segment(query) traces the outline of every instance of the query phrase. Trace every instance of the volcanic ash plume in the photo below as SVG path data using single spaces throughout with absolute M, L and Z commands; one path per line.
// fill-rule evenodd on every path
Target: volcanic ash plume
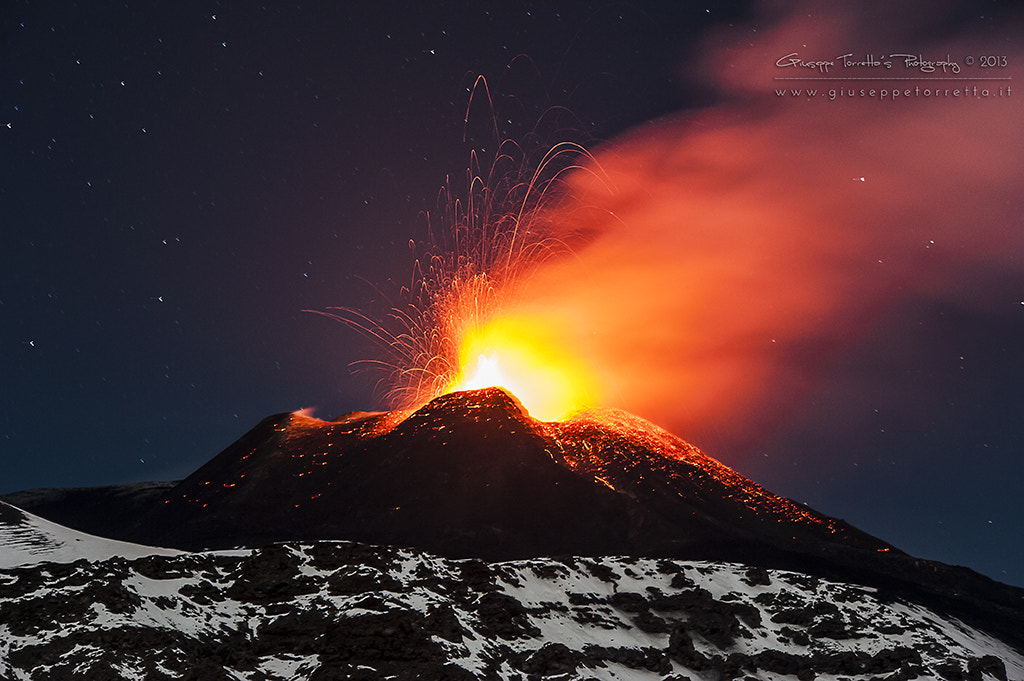
M 900 83 L 900 96 L 859 96 L 863 83 L 840 83 L 851 94 L 777 95 L 778 58 L 793 52 L 832 59 L 852 50 L 874 55 L 891 54 L 900 40 L 873 27 L 892 24 L 866 15 L 862 24 L 847 17 L 807 16 L 779 23 L 773 30 L 740 30 L 722 39 L 740 46 L 718 48 L 708 66 L 729 104 L 697 114 L 655 122 L 597 150 L 595 167 L 574 177 L 574 198 L 560 207 L 567 228 L 597 235 L 576 257 L 547 266 L 525 283 L 515 316 L 557 321 L 558 340 L 597 373 L 605 402 L 639 414 L 688 437 L 729 431 L 738 441 L 769 428 L 812 384 L 824 357 L 870 333 L 877 315 L 914 296 L 959 297 L 1024 270 L 1021 184 L 1024 179 L 1024 109 L 1009 83 L 946 81 Z M 914 37 L 922 56 L 1006 54 L 1011 43 L 990 37 L 986 44 L 970 37 L 938 44 Z M 977 93 L 955 97 L 938 91 L 978 85 Z M 1019 49 L 1009 63 L 1021 64 Z

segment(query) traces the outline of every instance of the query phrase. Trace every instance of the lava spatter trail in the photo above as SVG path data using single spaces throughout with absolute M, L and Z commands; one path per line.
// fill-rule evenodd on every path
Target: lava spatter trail
M 511 390 L 537 416 L 549 420 L 596 403 L 598 387 L 582 359 L 559 344 L 556 336 L 559 323 L 556 312 L 543 319 L 517 316 L 513 313 L 522 286 L 540 267 L 572 254 L 572 245 L 582 239 L 587 226 L 581 221 L 575 228 L 556 207 L 565 200 L 565 178 L 571 171 L 599 175 L 600 171 L 581 167 L 580 159 L 593 159 L 584 147 L 567 141 L 551 147 L 532 170 L 517 144 L 507 140 L 501 144 L 489 170 L 483 174 L 475 151 L 465 177 L 466 190 L 458 196 L 448 181 L 439 197 L 440 212 L 428 218 L 428 238 L 423 245 L 410 244 L 421 252 L 409 284 L 398 291 L 397 300 L 380 319 L 360 310 L 336 308 L 316 312 L 342 322 L 377 342 L 385 357 L 365 363 L 384 372 L 385 401 L 392 409 L 413 409 L 440 395 L 454 391 L 501 385 Z

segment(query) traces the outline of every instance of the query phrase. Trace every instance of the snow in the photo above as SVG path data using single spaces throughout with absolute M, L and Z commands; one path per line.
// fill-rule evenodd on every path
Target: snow
M 182 551 L 140 545 L 103 538 L 73 530 L 17 508 L 4 502 L 0 502 L 0 537 L 0 569 L 32 565 L 44 562 L 71 563 L 77 560 L 100 561 L 115 557 L 121 557 L 131 559 L 151 555 L 179 555 Z
M 295 680 L 308 678 L 319 666 L 318 655 L 295 655 L 283 654 L 276 657 L 261 657 L 259 663 L 258 670 L 271 679 L 280 679 Z M 238 675 L 238 679 L 245 679 L 245 676 Z
M 747 565 L 618 557 L 521 560 L 490 564 L 444 559 L 421 552 L 382 547 L 375 554 L 363 548 L 352 556 L 371 556 L 370 565 L 348 557 L 340 541 L 336 568 L 323 568 L 312 545 L 290 544 L 258 549 L 187 554 L 89 537 L 27 514 L 15 518 L 7 511 L 0 525 L 0 584 L 22 587 L 0 590 L 0 607 L 30 608 L 43 601 L 62 603 L 58 623 L 42 622 L 34 631 L 17 633 L 14 620 L 0 621 L 0 678 L 33 679 L 40 670 L 26 671 L 9 664 L 14 652 L 74 638 L 76 634 L 143 629 L 196 641 L 241 640 L 246 646 L 259 639 L 261 629 L 291 613 L 319 613 L 341 620 L 448 608 L 464 634 L 454 641 L 430 632 L 439 655 L 483 678 L 523 678 L 523 662 L 552 641 L 564 645 L 581 660 L 575 671 L 559 677 L 571 681 L 588 678 L 610 681 L 660 679 L 669 675 L 590 655 L 589 650 L 667 651 L 673 627 L 687 626 L 694 650 L 709 660 L 775 651 L 802 656 L 830 653 L 876 653 L 901 647 L 920 652 L 925 669 L 953 660 L 960 665 L 989 654 L 1002 661 L 1010 681 L 1024 681 L 1024 657 L 990 635 L 912 603 L 880 599 L 872 589 L 776 570 L 765 571 L 766 579 L 752 580 Z M 172 678 L 175 650 L 105 651 L 75 644 L 52 665 L 54 673 L 66 672 L 70 663 L 87 671 L 97 655 L 113 656 L 123 679 L 145 678 L 144 660 Z M 223 678 L 280 680 L 310 678 L 325 662 L 315 651 L 291 650 L 254 659 L 245 672 L 225 664 Z M 486 593 L 510 597 L 520 604 L 527 626 L 510 637 L 495 636 L 485 608 L 479 607 Z M 308 584 L 280 601 L 265 602 L 237 596 L 252 564 L 260 570 L 258 578 Z M 698 624 L 706 606 L 732 617 L 735 635 L 717 643 Z M 842 629 L 840 636 L 812 636 L 802 644 L 793 641 L 793 630 L 810 631 L 810 625 L 778 617 L 800 611 L 812 612 L 814 624 L 831 623 Z M 331 585 L 355 576 L 374 578 L 364 593 L 332 593 Z M 645 631 L 635 622 L 640 611 L 667 623 L 667 630 Z M 87 600 L 95 583 L 114 590 L 112 605 Z M 35 565 L 39 581 L 22 582 L 15 568 Z M 670 673 L 693 677 L 701 674 L 672 658 Z M 793 677 L 758 669 L 755 678 L 792 681 Z M 479 588 L 463 581 L 468 570 L 487 583 Z M 817 674 L 817 679 L 861 679 L 865 676 Z M 42 561 L 69 562 L 85 558 L 70 570 Z M 82 610 L 64 612 L 65 604 L 83 603 Z M 138 561 L 149 555 L 169 556 L 156 561 Z M 369 672 L 374 662 L 353 660 Z

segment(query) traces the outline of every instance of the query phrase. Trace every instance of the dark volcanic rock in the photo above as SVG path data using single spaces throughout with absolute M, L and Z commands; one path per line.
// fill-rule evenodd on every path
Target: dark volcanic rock
M 452 561 L 416 551 L 339 542 L 281 544 L 254 550 L 60 564 L 48 563 L 0 571 L 0 678 L 27 681 L 58 679 L 164 680 L 177 679 L 405 679 L 471 681 L 550 679 L 564 681 L 623 678 L 698 679 L 844 678 L 853 681 L 924 678 L 1000 680 L 1024 678 L 1024 655 L 974 629 L 923 607 L 882 598 L 872 589 L 767 570 L 768 584 L 746 586 L 746 566 L 632 558 L 550 559 L 489 563 L 475 559 Z M 813 635 L 821 619 L 867 622 L 841 640 Z M 339 591 L 332 585 L 346 575 L 377 575 L 361 592 Z
M 895 550 L 889 546 L 842 523 L 770 493 L 682 441 L 644 421 L 616 411 L 562 423 L 542 423 L 531 419 L 504 391 L 489 389 L 443 396 L 403 419 L 401 414 L 357 414 L 329 423 L 293 414 L 270 417 L 169 492 L 134 524 L 117 535 L 139 542 L 190 549 L 254 546 L 280 541 L 339 538 L 425 548 L 448 556 L 510 559 L 546 555 L 638 555 L 724 559 L 776 565 L 814 560 L 827 563 L 846 554 Z

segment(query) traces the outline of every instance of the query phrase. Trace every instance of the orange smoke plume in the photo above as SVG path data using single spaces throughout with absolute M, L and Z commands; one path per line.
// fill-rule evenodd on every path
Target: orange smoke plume
M 777 93 L 778 60 L 790 53 L 833 58 L 846 52 L 888 54 L 895 51 L 896 30 L 877 16 L 815 15 L 802 14 L 771 29 L 715 36 L 717 47 L 707 65 L 730 104 L 698 114 L 661 120 L 596 150 L 590 170 L 571 177 L 571 198 L 548 210 L 545 221 L 593 238 L 571 258 L 550 261 L 517 286 L 516 301 L 501 314 L 546 326 L 546 342 L 587 368 L 599 402 L 635 412 L 687 438 L 726 433 L 736 445 L 769 429 L 813 387 L 824 358 L 868 333 L 876 316 L 907 295 L 951 296 L 1000 269 L 1024 269 L 1024 234 L 1021 185 L 1024 180 L 1024 93 L 995 93 L 1003 84 L 951 81 L 872 85 L 873 96 L 859 94 L 863 83 L 838 82 L 813 97 Z M 1006 54 L 1012 42 L 968 37 L 937 44 L 918 39 L 913 48 L 928 56 Z M 989 96 L 937 92 L 984 85 Z M 927 85 L 930 95 L 903 93 Z M 1021 64 L 1020 53 L 1009 55 L 1010 63 Z
M 957 297 L 992 277 L 1024 271 L 1024 136 L 1022 96 L 1012 91 L 1012 69 L 997 66 L 1023 63 L 1015 34 L 929 39 L 945 25 L 940 12 L 899 8 L 920 30 L 896 20 L 888 3 L 866 2 L 833 7 L 827 14 L 803 10 L 711 36 L 700 67 L 725 103 L 715 108 L 651 123 L 595 150 L 590 156 L 571 144 L 556 145 L 533 173 L 514 144 L 503 144 L 488 174 L 471 164 L 463 199 L 444 189 L 442 229 L 424 252 L 404 304 L 391 311 L 391 328 L 350 309 L 326 313 L 353 326 L 391 349 L 392 407 L 410 408 L 451 390 L 500 385 L 515 393 L 534 416 L 549 421 L 588 407 L 610 406 L 628 410 L 698 443 L 709 435 L 723 453 L 766 436 L 813 390 L 830 355 L 871 335 L 876 317 L 913 297 Z M 788 81 L 792 75 L 841 76 L 844 60 L 871 63 L 883 56 L 896 64 L 895 73 L 931 78 L 956 61 L 959 75 L 1003 80 Z M 988 71 L 966 70 L 968 59 L 997 58 Z

